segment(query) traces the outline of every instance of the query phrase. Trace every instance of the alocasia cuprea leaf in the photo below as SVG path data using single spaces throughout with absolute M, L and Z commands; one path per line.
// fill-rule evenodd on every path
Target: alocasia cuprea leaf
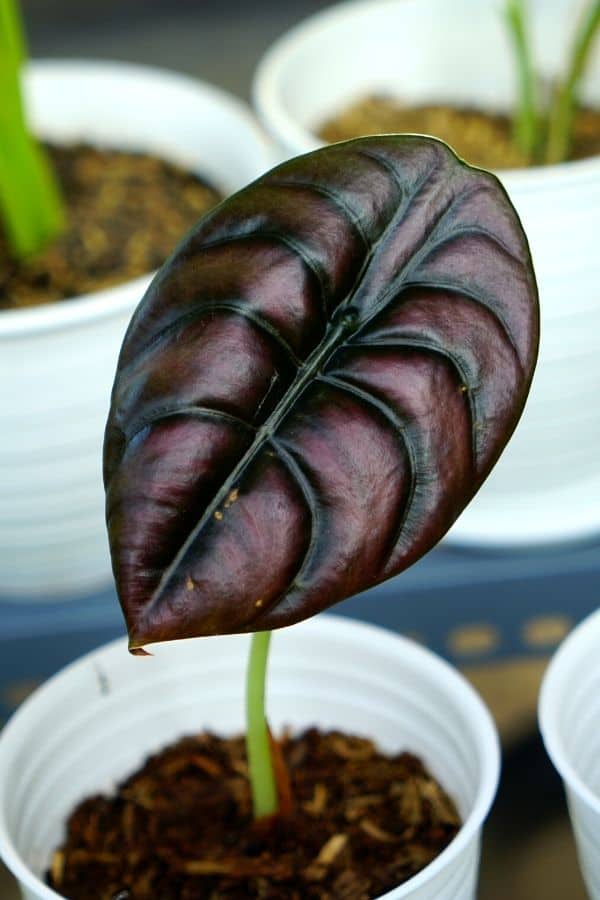
M 334 145 L 283 164 L 219 206 L 198 224 L 155 278 L 132 321 L 120 355 L 105 443 L 107 517 L 115 577 L 134 649 L 158 640 L 274 628 L 303 619 L 406 568 L 439 541 L 487 476 L 519 419 L 531 381 L 539 341 L 537 292 L 527 243 L 515 212 L 496 177 L 463 164 L 442 142 L 414 136 L 383 136 Z

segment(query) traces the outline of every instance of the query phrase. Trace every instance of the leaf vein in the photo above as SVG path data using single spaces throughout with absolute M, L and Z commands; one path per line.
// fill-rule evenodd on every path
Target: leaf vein
M 152 414 L 136 421 L 131 430 L 125 433 L 125 446 L 129 446 L 136 437 L 145 429 L 166 419 L 180 416 L 190 418 L 203 418 L 212 419 L 241 428 L 255 434 L 256 429 L 249 423 L 239 417 L 218 409 L 198 405 L 188 404 L 179 406 L 171 405 L 155 409 Z
M 523 366 L 520 358 L 518 346 L 510 328 L 498 309 L 497 305 L 491 297 L 487 297 L 478 291 L 474 291 L 461 283 L 450 280 L 429 281 L 420 279 L 406 281 L 401 287 L 398 293 L 408 292 L 412 288 L 417 288 L 438 291 L 446 291 L 456 294 L 472 301 L 486 310 L 500 325 L 515 356 L 519 369 L 523 371 Z
M 275 341 L 292 366 L 297 369 L 301 362 L 288 342 L 281 334 L 276 327 L 261 315 L 244 304 L 244 299 L 238 299 L 213 301 L 207 300 L 195 306 L 171 322 L 152 338 L 125 367 L 121 369 L 118 377 L 122 378 L 148 358 L 154 349 L 167 341 L 171 335 L 182 327 L 195 321 L 213 312 L 228 311 L 235 313 L 250 322 Z
M 311 518 L 311 526 L 310 535 L 305 551 L 294 575 L 287 586 L 280 594 L 278 599 L 274 602 L 273 606 L 285 598 L 294 587 L 302 587 L 298 583 L 311 560 L 316 546 L 320 529 L 320 519 L 318 503 L 315 498 L 314 489 L 291 452 L 283 446 L 281 441 L 271 436 L 269 443 L 276 453 L 278 458 L 283 464 L 291 475 L 302 494 Z M 261 616 L 266 612 L 261 609 Z
M 326 286 L 327 273 L 321 263 L 312 257 L 303 244 L 279 231 L 268 228 L 256 228 L 245 232 L 241 232 L 202 242 L 193 249 L 197 253 L 202 250 L 213 249 L 242 241 L 249 240 L 271 239 L 285 246 L 298 256 L 307 269 L 311 272 L 319 286 L 321 307 L 324 323 L 328 318 L 328 298 L 330 293 Z
M 383 339 L 360 339 L 352 342 L 352 346 L 369 349 L 389 348 L 394 349 L 412 349 L 417 348 L 425 350 L 430 353 L 441 356 L 455 368 L 460 380 L 468 389 L 464 392 L 465 401 L 468 405 L 471 424 L 472 446 L 472 460 L 474 464 L 478 456 L 477 435 L 473 423 L 478 420 L 477 415 L 478 404 L 477 399 L 477 384 L 470 377 L 458 356 L 439 344 L 424 338 L 409 337 L 411 338 Z
M 474 236 L 483 237 L 491 243 L 507 257 L 521 268 L 523 265 L 523 260 L 512 251 L 501 239 L 486 228 L 481 226 L 465 225 L 449 232 L 441 239 L 427 247 L 427 252 L 419 260 L 419 266 L 428 258 L 444 246 L 459 238 L 473 235 Z
M 359 387 L 337 376 L 321 374 L 318 379 L 349 394 L 356 399 L 359 399 L 374 408 L 392 425 L 399 436 L 406 452 L 409 464 L 410 482 L 407 499 L 395 530 L 388 557 L 389 561 L 399 540 L 405 525 L 411 514 L 419 482 L 419 475 L 416 450 L 408 432 L 407 426 L 395 412 L 385 403 L 369 391 Z
M 288 179 L 281 179 L 274 182 L 278 187 L 302 189 L 313 191 L 324 197 L 333 203 L 344 215 L 357 232 L 363 244 L 368 248 L 370 247 L 370 241 L 367 236 L 362 222 L 357 214 L 338 192 L 334 190 L 313 182 L 302 180 L 293 181 Z

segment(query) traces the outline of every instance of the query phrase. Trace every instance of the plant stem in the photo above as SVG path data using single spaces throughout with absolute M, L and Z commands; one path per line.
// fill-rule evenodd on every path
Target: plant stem
M 24 258 L 37 252 L 60 231 L 64 223 L 64 214 L 58 189 L 44 154 L 27 129 L 21 92 L 20 77 L 25 55 L 25 44 L 19 15 L 15 0 L 0 0 L 0 134 L 0 211 L 10 248 L 16 258 Z
M 272 815 L 278 811 L 278 800 L 269 732 L 265 712 L 265 690 L 266 672 L 271 632 L 256 632 L 252 635 L 246 685 L 246 721 L 247 731 L 246 736 L 249 773 L 255 819 Z
M 576 33 L 566 76 L 563 82 L 557 87 L 549 118 L 546 156 L 547 162 L 552 163 L 563 161 L 568 157 L 571 147 L 575 109 L 578 99 L 578 92 L 594 40 L 597 35 L 600 22 L 600 0 L 596 0 L 587 7 Z
M 539 140 L 539 118 L 537 109 L 536 80 L 529 38 L 527 34 L 525 0 L 506 0 L 505 14 L 513 44 L 517 66 L 518 84 L 518 97 L 514 122 L 514 140 L 529 162 L 535 158 Z

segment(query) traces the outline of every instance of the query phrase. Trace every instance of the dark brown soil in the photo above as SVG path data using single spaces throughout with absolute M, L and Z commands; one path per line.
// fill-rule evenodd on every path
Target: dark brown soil
M 413 755 L 405 753 L 392 757 L 381 756 L 370 741 L 333 732 L 325 734 L 312 729 L 299 736 L 282 738 L 281 749 L 290 775 L 294 806 L 287 815 L 253 824 L 243 739 L 225 740 L 208 734 L 184 739 L 151 758 L 110 797 L 98 796 L 85 800 L 70 817 L 65 845 L 54 854 L 47 882 L 69 900 L 305 900 L 371 900 L 402 883 L 430 862 L 453 838 L 461 824 L 454 804 Z
M 385 133 L 409 133 L 426 134 L 439 137 L 455 149 L 459 156 L 474 165 L 489 169 L 522 168 L 530 163 L 512 142 L 512 126 L 509 117 L 471 109 L 461 109 L 442 105 L 414 106 L 402 105 L 397 99 L 375 96 L 361 100 L 323 124 L 318 133 L 327 142 L 346 140 L 363 135 Z M 571 158 L 578 159 L 600 154 L 600 110 L 583 109 L 579 111 L 576 121 Z
M 161 265 L 184 234 L 198 218 L 220 199 L 218 193 L 198 176 L 153 156 L 109 150 L 78 145 L 70 147 L 48 146 L 47 150 L 61 185 L 67 212 L 67 228 L 57 240 L 34 259 L 19 263 L 10 258 L 8 247 L 0 232 L 0 309 L 17 308 L 70 298 L 111 286 L 151 271 Z

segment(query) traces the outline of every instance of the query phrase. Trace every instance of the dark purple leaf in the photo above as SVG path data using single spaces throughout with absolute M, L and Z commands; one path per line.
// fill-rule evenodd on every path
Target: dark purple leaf
M 279 627 L 303 619 L 404 569 L 439 541 L 486 477 L 520 417 L 532 376 L 539 341 L 537 293 L 527 242 L 508 198 L 495 177 L 461 163 L 441 142 L 413 136 L 385 136 L 334 145 L 282 165 L 230 199 L 202 220 L 156 277 L 132 321 L 120 356 L 105 444 L 107 515 L 114 569 L 133 649 L 158 640 Z

